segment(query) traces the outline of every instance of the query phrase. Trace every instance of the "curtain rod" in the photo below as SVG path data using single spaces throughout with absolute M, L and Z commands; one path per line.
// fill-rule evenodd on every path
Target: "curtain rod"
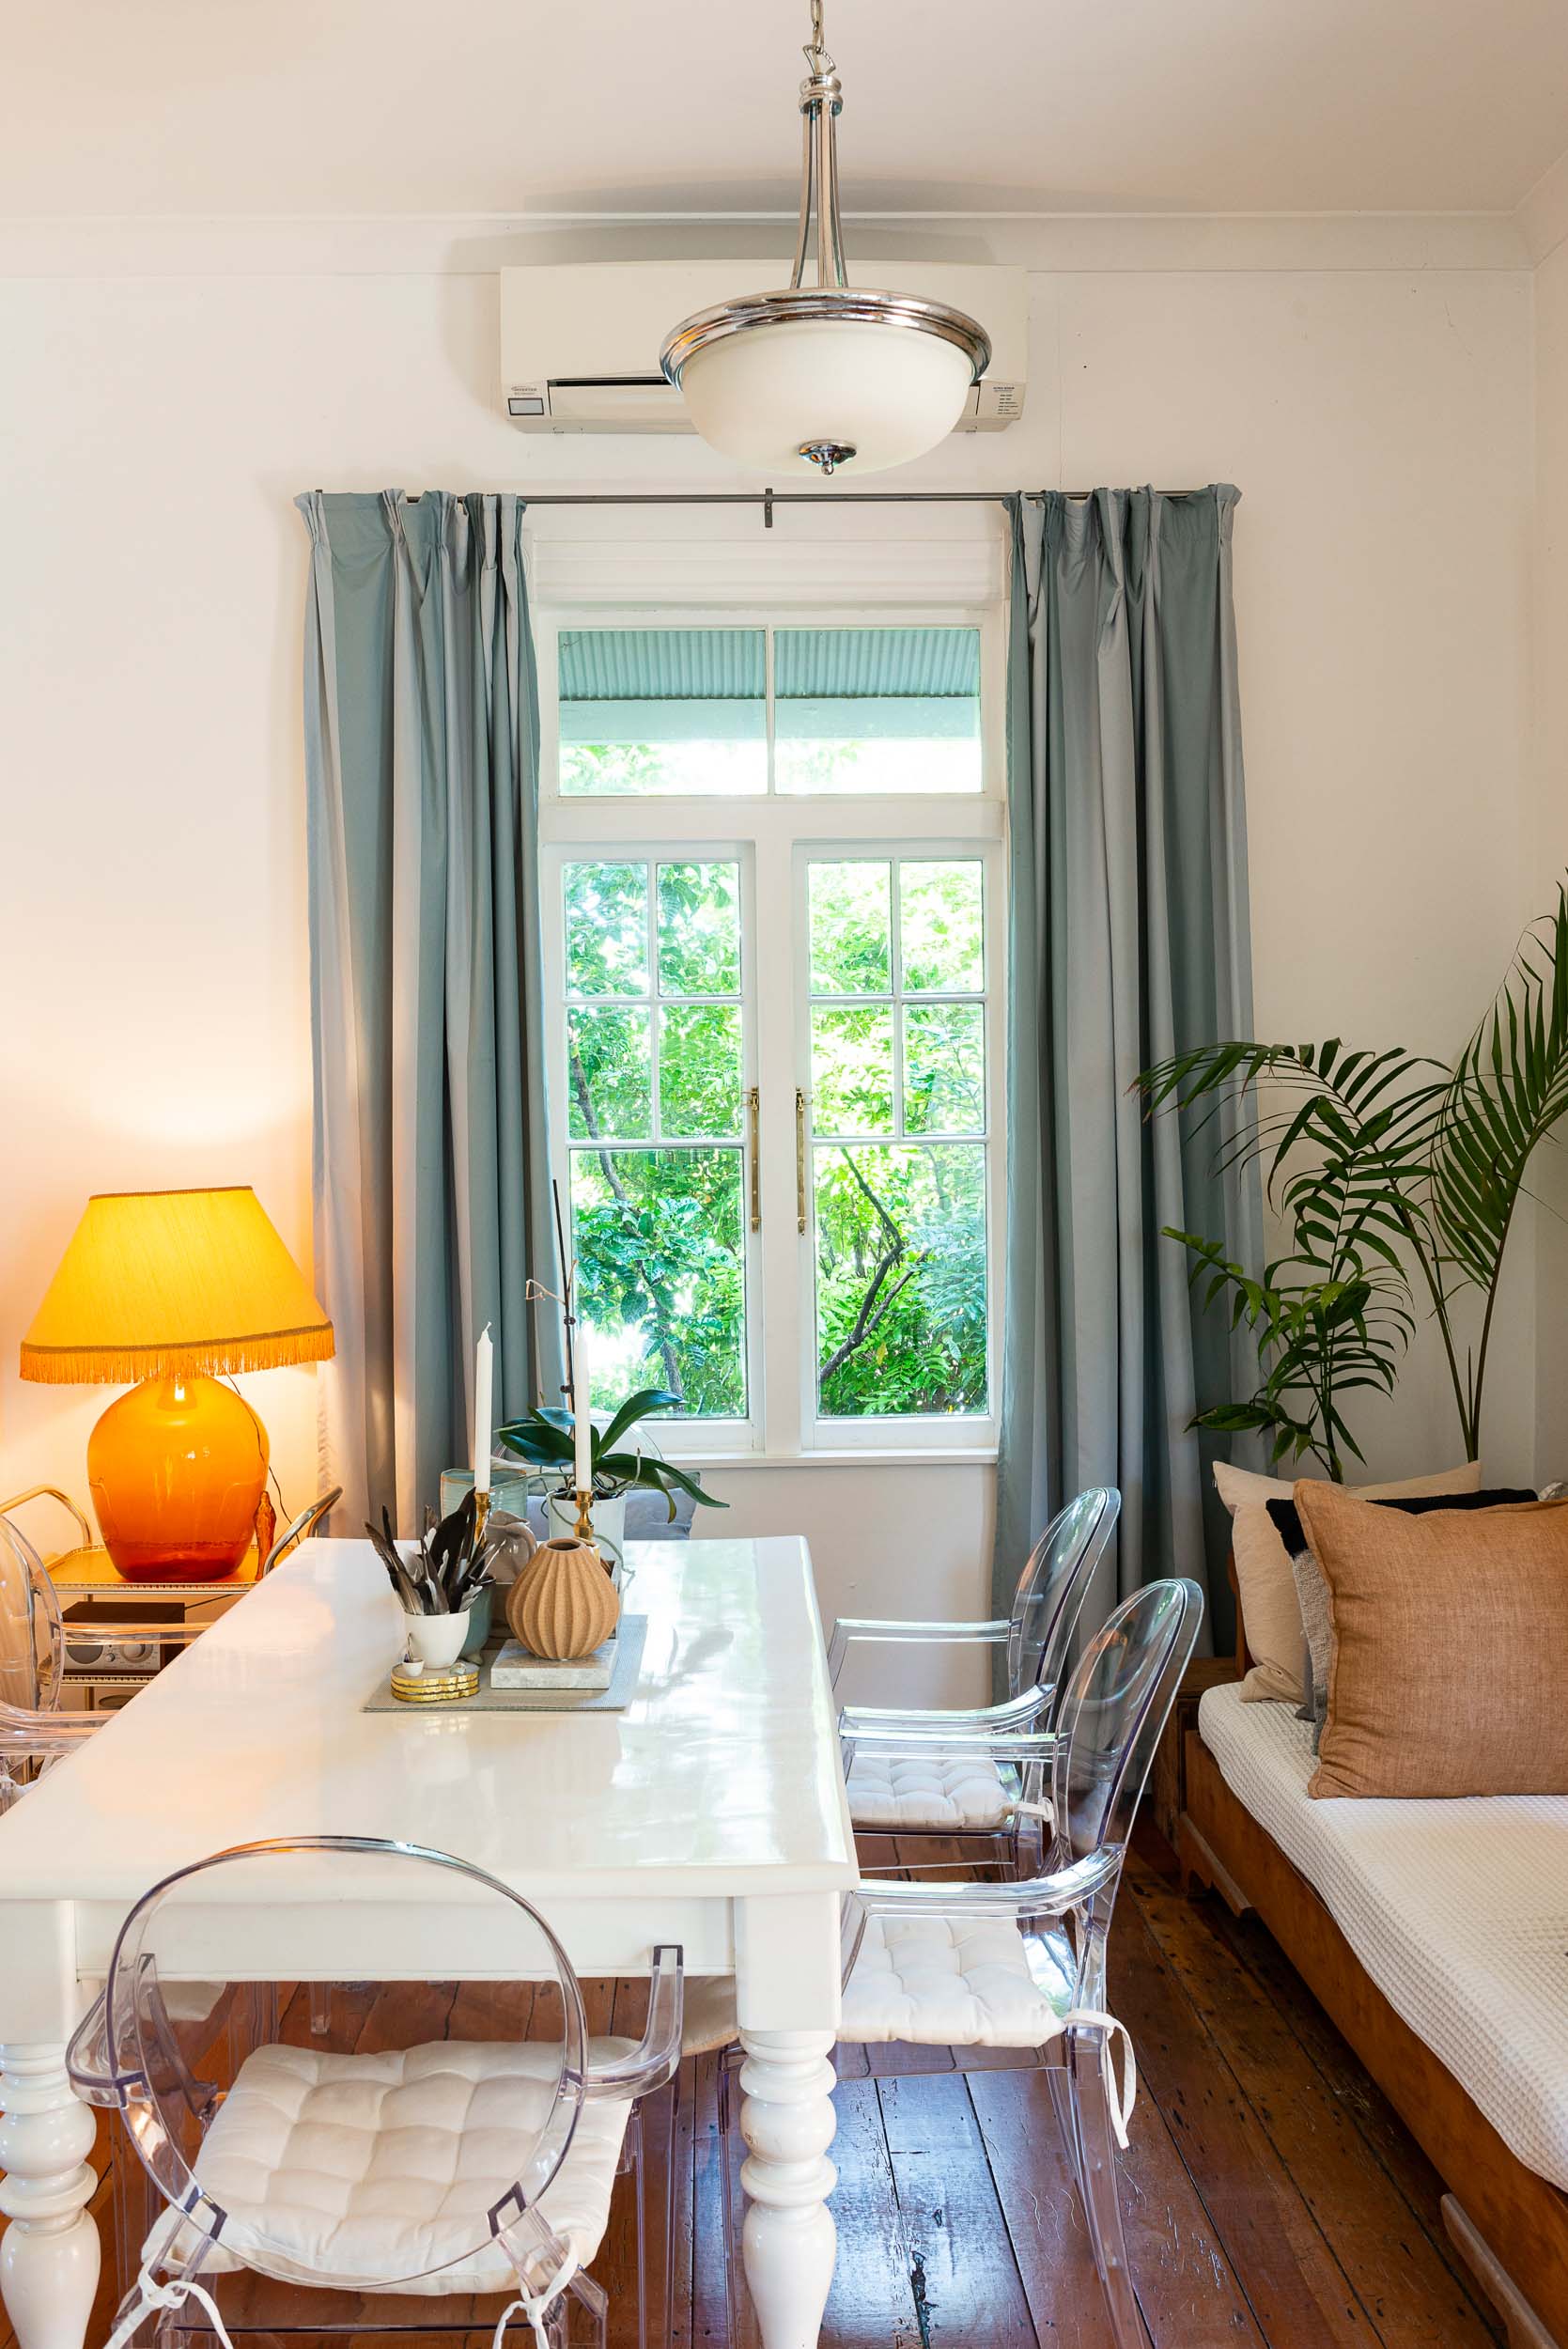
M 518 493 L 526 506 L 762 506 L 765 527 L 771 528 L 773 509 L 778 505 L 818 505 L 885 503 L 990 503 L 1009 506 L 1016 497 L 1026 503 L 1043 503 L 1048 492 L 970 491 L 778 491 L 770 488 L 755 492 L 567 493 Z M 1056 492 L 1073 502 L 1082 502 L 1096 494 L 1091 490 Z M 1203 492 L 1183 490 L 1159 493 L 1169 498 L 1184 498 Z
M 706 493 L 519 493 L 528 505 L 559 506 L 724 505 L 831 504 L 888 502 L 902 503 L 928 502 L 1008 503 L 1016 493 L 1034 500 L 1044 493 L 962 491 L 895 492 L 813 491 L 777 491 L 769 489 L 755 492 Z

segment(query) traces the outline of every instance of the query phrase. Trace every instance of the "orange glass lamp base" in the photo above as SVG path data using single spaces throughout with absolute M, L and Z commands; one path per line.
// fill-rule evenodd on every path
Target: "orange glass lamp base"
M 102 1538 L 117 1571 L 128 1580 L 198 1581 L 219 1579 L 235 1569 L 246 1552 L 268 1470 L 267 1435 L 256 1416 L 234 1390 L 204 1373 L 146 1379 L 108 1407 L 92 1431 L 87 1447 L 88 1483 Z

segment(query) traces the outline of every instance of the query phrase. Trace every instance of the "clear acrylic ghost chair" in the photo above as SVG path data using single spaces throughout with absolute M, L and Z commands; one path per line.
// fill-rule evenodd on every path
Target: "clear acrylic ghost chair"
M 151 2317 L 154 2349 L 304 2328 L 314 2334 L 490 2332 L 498 2349 L 514 2320 L 534 2349 L 605 2343 L 606 2294 L 586 2272 L 605 2234 L 614 2177 L 637 2170 L 639 2284 L 647 2268 L 639 2103 L 672 2079 L 681 2050 L 682 1968 L 678 1947 L 655 1949 L 643 2040 L 589 2038 L 582 1988 L 563 1948 L 532 1905 L 478 1868 L 434 1850 L 369 1837 L 308 1837 L 239 1846 L 172 1874 L 141 1898 L 117 1935 L 103 1992 L 76 2032 L 68 2058 L 73 2086 L 89 2103 L 116 2108 L 164 2206 L 145 2240 L 107 2348 L 122 2349 Z M 247 1997 L 259 1968 L 284 1985 L 332 1983 L 333 2030 L 325 2045 L 310 2030 L 306 1986 L 287 2000 L 282 2029 L 227 2077 L 222 2013 L 190 2023 L 177 2018 L 180 1984 L 227 1971 L 233 1998 Z M 669 2323 L 643 2294 L 642 2341 L 664 2347 Z M 667 2305 L 668 2256 L 656 2268 Z
M 314 1534 L 319 1523 L 342 1497 L 342 1487 L 334 1487 L 313 1501 L 298 1514 L 275 1539 L 257 1566 L 257 1579 L 262 1579 L 286 1560 L 292 1551 Z
M 1108 2007 L 1107 1940 L 1138 1804 L 1200 1628 L 1203 1601 L 1194 1583 L 1171 1579 L 1150 1585 L 1118 1607 L 1093 1640 L 1068 1683 L 1048 1756 L 1054 1824 L 1037 1824 L 1038 1848 L 1028 1878 L 1005 1883 L 864 1880 L 845 1901 L 846 1981 L 835 2070 L 840 2079 L 933 2070 L 933 2049 L 946 2051 L 952 2070 L 1039 2069 L 1047 2074 L 1056 2117 L 1078 2181 L 1117 2349 L 1148 2349 L 1127 2268 L 1116 2182 L 1115 2147 L 1126 2146 L 1137 2079 L 1131 2042 Z M 731 2049 L 721 2071 L 720 2126 L 729 2133 L 732 2070 L 748 2086 L 744 2059 Z M 718 1983 L 697 1986 L 689 2038 L 716 2018 Z M 732 2289 L 732 2340 L 747 2341 L 744 2314 Z M 725 2219 L 733 2233 L 734 2192 L 724 2195 Z M 1125 2054 L 1118 2083 L 1112 2049 L 1119 2039 Z
M 1020 1576 L 1010 1619 L 976 1624 L 839 1622 L 830 1642 L 830 1669 L 835 1684 L 849 1643 L 859 1641 L 1005 1646 L 1008 1695 L 999 1703 L 969 1709 L 917 1711 L 846 1705 L 839 1715 L 843 1755 L 852 1822 L 862 1832 L 897 1835 L 903 1863 L 927 1864 L 905 1849 L 905 1838 L 986 1838 L 992 1842 L 991 1859 L 1010 1866 L 1017 1825 L 1029 1804 L 1039 1800 L 1039 1736 L 1053 1725 L 1072 1639 L 1093 1579 L 1118 1518 L 1121 1496 L 1112 1488 L 1091 1488 L 1078 1495 L 1047 1527 Z M 1005 1732 L 1020 1741 L 1017 1750 L 997 1738 Z
M 104 1725 L 109 1716 L 60 1712 L 64 1648 L 64 1627 L 55 1587 L 31 1542 L 8 1517 L 0 1515 L 0 1813 L 12 1805 L 43 1770 L 76 1749 Z

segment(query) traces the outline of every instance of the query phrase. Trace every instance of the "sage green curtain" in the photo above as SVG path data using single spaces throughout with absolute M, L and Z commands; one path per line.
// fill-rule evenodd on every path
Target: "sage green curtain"
M 537 706 L 521 543 L 523 502 L 512 496 L 380 493 L 300 497 L 311 544 L 304 670 L 314 1074 L 316 1283 L 337 1333 L 324 1391 L 323 1472 L 344 1486 L 343 1520 L 350 1527 L 386 1503 L 403 1532 L 436 1501 L 441 1470 L 471 1461 L 474 1342 L 487 1322 L 493 1330 L 497 1419 L 560 1386 L 555 1317 L 524 1306 L 525 1279 L 553 1266 L 545 1098 L 536 809 Z
M 1188 1575 L 1210 1592 L 1210 1635 L 1222 1641 L 1231 1608 L 1222 1569 L 1229 1526 L 1212 1490 L 1209 1444 L 1186 1431 L 1197 1405 L 1251 1390 L 1256 1354 L 1189 1287 L 1186 1252 L 1160 1234 L 1166 1225 L 1229 1238 L 1232 1253 L 1260 1262 L 1257 1182 L 1216 1174 L 1217 1128 L 1188 1131 L 1175 1114 L 1145 1119 L 1134 1081 L 1153 1061 L 1207 1039 L 1253 1033 L 1241 736 L 1232 587 L 1233 488 L 1181 496 L 1109 489 L 1080 499 L 1055 492 L 1015 504 L 1009 699 L 1010 761 L 1009 1227 L 995 1584 L 1001 1612 L 1033 1538 L 1065 1498 L 1094 1483 L 1121 1489 L 1122 1518 L 1085 1620 L 1097 1623 L 1116 1598 L 1162 1575 Z

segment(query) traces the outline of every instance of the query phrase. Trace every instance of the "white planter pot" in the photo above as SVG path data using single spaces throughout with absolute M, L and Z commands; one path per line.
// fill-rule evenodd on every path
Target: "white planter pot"
M 470 1610 L 458 1612 L 431 1615 L 405 1615 L 408 1647 L 411 1657 L 430 1668 L 442 1668 L 456 1663 L 470 1630 Z
M 621 1566 L 625 1541 L 626 1494 L 610 1499 L 595 1498 L 591 1510 L 594 1542 L 612 1569 Z M 575 1533 L 577 1519 L 576 1498 L 547 1496 L 547 1536 L 568 1535 Z

